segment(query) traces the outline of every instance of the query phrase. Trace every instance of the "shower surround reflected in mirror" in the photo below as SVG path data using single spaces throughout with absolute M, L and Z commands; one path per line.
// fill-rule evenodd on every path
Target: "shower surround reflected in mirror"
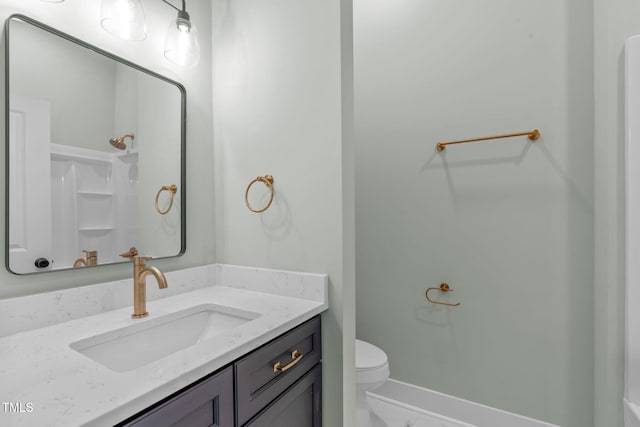
M 158 258 L 181 255 L 185 251 L 184 196 L 185 129 L 185 89 L 177 83 L 22 15 L 13 15 L 5 23 L 7 97 L 6 102 L 7 138 L 7 267 L 12 273 L 25 274 L 73 268 L 74 262 L 83 256 L 84 251 L 97 251 L 98 265 L 128 262 L 117 255 L 134 246 L 142 253 Z M 167 215 L 159 215 L 155 208 L 155 196 L 161 187 L 176 184 L 178 189 L 173 207 Z

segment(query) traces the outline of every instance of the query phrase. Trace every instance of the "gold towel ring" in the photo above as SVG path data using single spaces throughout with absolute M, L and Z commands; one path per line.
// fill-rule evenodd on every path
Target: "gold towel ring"
M 155 207 L 159 214 L 164 215 L 168 213 L 171 209 L 173 204 L 174 198 L 174 196 L 177 191 L 177 187 L 174 183 L 174 185 L 166 186 L 162 186 L 160 190 L 157 193 L 155 200 Z M 167 209 L 163 211 L 159 208 L 158 201 L 160 194 L 164 191 L 168 191 L 170 194 L 170 198 L 169 205 Z
M 452 291 L 447 283 L 442 283 L 439 288 L 432 287 L 434 288 L 428 288 L 425 293 L 425 298 L 430 302 L 434 304 L 444 305 L 449 306 L 459 306 L 460 304 L 461 303 L 454 304 L 436 301 L 433 300 L 429 298 L 429 292 L 433 290 L 438 290 L 443 292 L 447 292 Z
M 273 186 L 274 178 L 270 175 L 264 175 L 266 176 L 256 178 L 249 183 L 246 189 L 245 194 L 245 199 L 246 205 L 251 212 L 260 213 L 266 211 L 271 205 L 273 201 L 274 195 L 274 191 Z M 259 181 L 262 182 L 269 188 L 270 192 L 270 198 L 268 202 L 264 208 L 260 209 L 256 209 L 252 207 L 250 203 L 248 198 L 248 194 L 252 185 Z

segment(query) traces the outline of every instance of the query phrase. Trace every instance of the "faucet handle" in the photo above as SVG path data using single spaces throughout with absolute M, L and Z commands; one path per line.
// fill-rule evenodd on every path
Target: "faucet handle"
M 129 258 L 130 259 L 136 256 L 138 256 L 138 249 L 137 251 L 136 247 L 131 247 L 128 252 L 121 253 L 120 256 L 125 258 Z

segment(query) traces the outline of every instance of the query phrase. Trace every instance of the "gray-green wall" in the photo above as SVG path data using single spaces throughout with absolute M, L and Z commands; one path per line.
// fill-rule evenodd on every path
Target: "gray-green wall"
M 326 427 L 352 426 L 354 414 L 354 303 L 355 283 L 353 277 L 353 171 L 351 129 L 351 36 L 350 1 L 277 0 L 270 2 L 214 0 L 213 5 L 213 47 L 214 117 L 217 262 L 324 273 L 329 274 L 329 309 L 323 316 L 323 422 Z M 268 174 L 274 177 L 275 196 L 272 206 L 262 214 L 253 213 L 245 205 L 245 188 L 254 178 Z M 253 187 L 250 195 L 255 206 L 266 202 L 266 188 L 259 183 Z
M 593 426 L 594 382 L 594 164 L 593 137 L 594 97 L 593 4 L 579 0 L 540 2 L 509 1 L 475 2 L 404 0 L 394 2 L 357 0 L 354 7 L 355 69 L 357 336 L 381 347 L 389 355 L 392 378 L 567 427 Z M 527 131 L 538 128 L 543 136 L 533 143 L 525 137 L 447 147 L 441 154 L 436 151 L 435 142 Z M 430 297 L 462 305 L 452 308 L 428 303 L 424 297 L 425 289 L 447 282 L 454 291 L 441 296 L 437 290 Z

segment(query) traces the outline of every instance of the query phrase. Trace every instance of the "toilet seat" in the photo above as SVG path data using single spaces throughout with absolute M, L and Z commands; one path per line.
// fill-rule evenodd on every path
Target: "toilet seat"
M 388 363 L 387 355 L 379 348 L 367 342 L 356 339 L 355 356 L 356 354 L 356 370 L 367 370 L 379 368 Z
M 356 339 L 355 356 L 356 354 L 356 383 L 374 383 L 383 381 L 390 375 L 387 355 L 379 348 L 367 342 Z

